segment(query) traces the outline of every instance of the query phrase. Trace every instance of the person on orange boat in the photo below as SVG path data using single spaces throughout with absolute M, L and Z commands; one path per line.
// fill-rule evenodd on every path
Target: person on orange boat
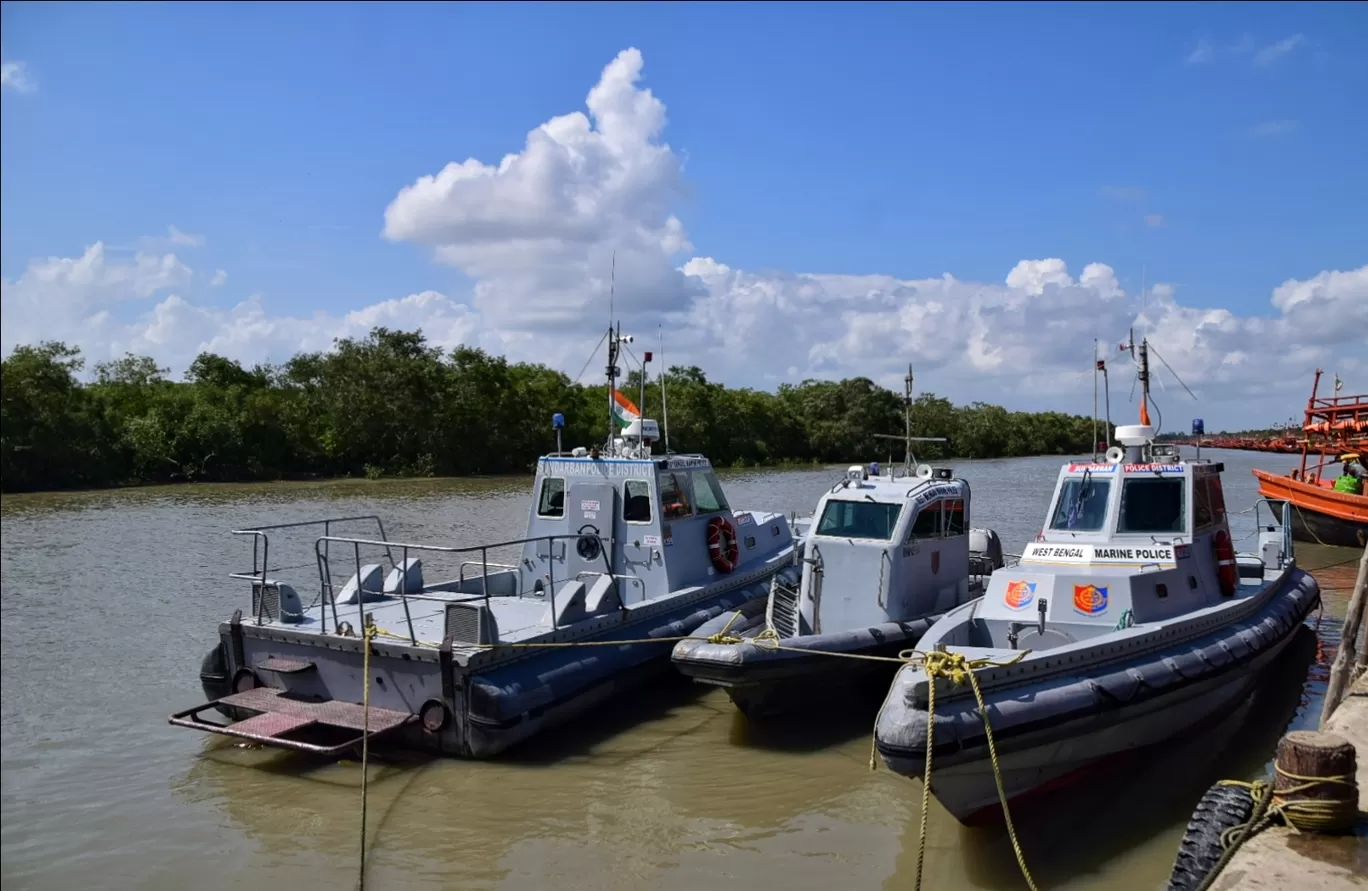
M 1357 453 L 1341 455 L 1341 474 L 1334 484 L 1334 491 L 1349 494 L 1359 495 L 1363 493 L 1363 483 L 1365 475 L 1365 470 Z

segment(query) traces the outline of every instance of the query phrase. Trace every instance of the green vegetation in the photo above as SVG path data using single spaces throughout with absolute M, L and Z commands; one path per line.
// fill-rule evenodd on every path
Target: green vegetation
M 463 475 L 529 472 L 539 455 L 554 449 L 551 414 L 565 413 L 564 448 L 601 441 L 608 417 L 605 386 L 581 386 L 545 366 L 510 362 L 464 346 L 447 353 L 427 345 L 421 333 L 376 329 L 364 339 L 340 340 L 330 352 L 301 354 L 280 366 L 248 369 L 219 355 L 201 354 L 181 382 L 170 381 L 151 358 L 132 356 L 96 366 L 89 384 L 77 380 L 85 365 L 78 351 L 60 342 L 18 348 L 4 361 L 0 418 L 0 488 L 11 491 L 182 481 L 231 481 L 310 477 Z M 667 380 L 670 444 L 677 451 L 702 451 L 719 466 L 751 466 L 791 462 L 853 462 L 901 456 L 901 445 L 873 439 L 872 433 L 902 433 L 902 397 L 863 378 L 780 386 L 777 393 L 725 388 L 694 367 L 672 367 Z M 923 443 L 918 456 L 976 458 L 1088 452 L 1092 420 L 1058 413 L 1021 413 L 982 403 L 961 407 L 926 393 L 914 402 L 913 421 L 916 435 L 949 437 L 948 444 Z M 659 417 L 659 384 L 647 385 L 648 416 Z M 620 389 L 639 401 L 640 373 L 632 372 Z

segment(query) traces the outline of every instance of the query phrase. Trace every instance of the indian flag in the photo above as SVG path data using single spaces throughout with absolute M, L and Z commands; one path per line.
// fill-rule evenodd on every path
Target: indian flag
M 633 420 L 637 420 L 640 416 L 640 411 L 630 399 L 615 389 L 613 395 L 614 399 L 613 408 L 613 415 L 619 427 L 623 429 L 627 428 Z

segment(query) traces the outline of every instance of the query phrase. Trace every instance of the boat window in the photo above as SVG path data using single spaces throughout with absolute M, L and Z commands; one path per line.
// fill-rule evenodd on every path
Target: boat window
M 1066 478 L 1061 488 L 1050 525 L 1051 529 L 1081 532 L 1094 532 L 1102 529 L 1106 517 L 1111 480 L 1085 477 Z
M 934 538 L 940 537 L 941 531 L 942 503 L 937 501 L 922 507 L 917 515 L 909 532 L 908 540 Z
M 1139 478 L 1124 480 L 1117 530 L 1118 533 L 1177 533 L 1185 531 L 1184 480 L 1180 478 L 1166 479 L 1153 479 Z
M 1206 480 L 1211 509 L 1214 522 L 1223 522 L 1226 518 L 1226 511 L 1221 478 L 1217 476 L 1207 476 Z
M 695 505 L 699 514 L 728 511 L 728 505 L 721 487 L 714 474 L 710 472 L 694 472 L 692 476 Z
M 819 521 L 816 534 L 820 536 L 885 540 L 891 539 L 899 518 L 902 506 L 898 504 L 868 501 L 843 501 L 833 500 L 828 502 Z
M 944 502 L 944 536 L 949 537 L 965 534 L 964 502 L 960 499 Z
M 537 511 L 538 516 L 557 518 L 564 516 L 565 481 L 561 478 L 552 478 L 548 477 L 543 480 Z
M 1194 525 L 1196 529 L 1202 529 L 1223 521 L 1225 517 L 1225 507 L 1220 477 L 1213 476 L 1201 476 L 1194 479 Z
M 624 483 L 623 520 L 630 523 L 650 523 L 652 519 L 650 492 L 651 485 L 647 480 L 629 480 Z
M 688 474 L 669 472 L 660 475 L 659 482 L 663 518 L 672 519 L 690 516 L 693 512 L 691 504 Z

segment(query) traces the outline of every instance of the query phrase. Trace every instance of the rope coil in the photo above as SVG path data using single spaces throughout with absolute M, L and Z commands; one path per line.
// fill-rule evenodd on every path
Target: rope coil
M 1336 785 L 1352 788 L 1356 785 L 1352 776 L 1344 775 L 1321 777 L 1300 776 L 1285 770 L 1280 765 L 1275 765 L 1276 772 L 1285 778 L 1297 781 L 1297 785 L 1275 791 L 1269 810 L 1284 818 L 1284 822 L 1298 832 L 1320 832 L 1336 830 L 1352 824 L 1358 815 L 1357 799 L 1338 798 L 1286 800 L 1285 796 L 1308 791 L 1322 785 Z

